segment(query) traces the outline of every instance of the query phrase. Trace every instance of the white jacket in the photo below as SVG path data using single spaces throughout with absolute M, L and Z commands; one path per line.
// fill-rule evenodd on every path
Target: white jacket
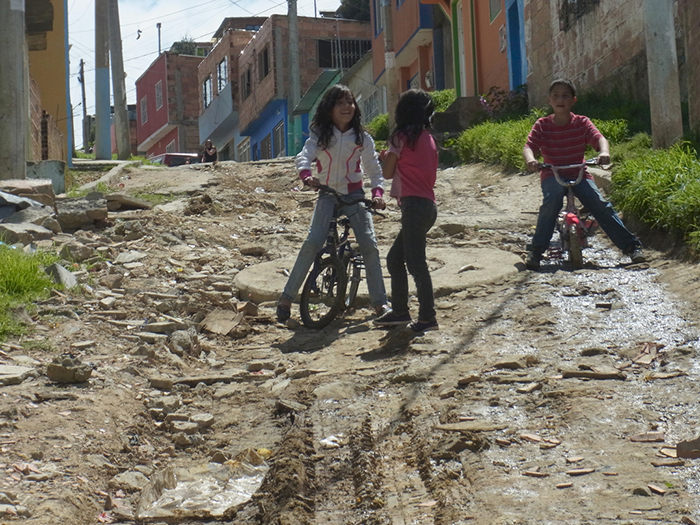
M 354 130 L 350 129 L 344 133 L 334 127 L 333 136 L 328 147 L 324 150 L 318 146 L 318 136 L 312 130 L 302 150 L 296 157 L 296 167 L 303 179 L 305 170 L 311 173 L 312 164 L 315 163 L 318 170 L 317 177 L 321 183 L 329 186 L 342 194 L 348 194 L 348 183 L 363 182 L 363 172 L 369 176 L 372 189 L 379 188 L 383 189 L 383 181 L 382 170 L 372 137 L 364 131 L 364 139 L 362 147 L 355 143 L 356 136 Z

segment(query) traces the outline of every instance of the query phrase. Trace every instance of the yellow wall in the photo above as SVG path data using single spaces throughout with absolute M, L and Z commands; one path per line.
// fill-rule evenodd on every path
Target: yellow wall
M 64 161 L 68 162 L 68 157 L 71 153 L 68 148 L 69 121 L 67 117 L 71 111 L 67 107 L 66 48 L 65 21 L 65 8 L 63 0 L 51 0 L 54 14 L 53 31 L 46 33 L 47 47 L 44 51 L 29 51 L 29 66 L 30 74 L 39 87 L 42 109 L 52 116 L 63 135 L 64 153 Z

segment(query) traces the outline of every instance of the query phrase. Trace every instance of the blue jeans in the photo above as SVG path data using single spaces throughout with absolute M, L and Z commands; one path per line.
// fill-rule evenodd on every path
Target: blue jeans
M 305 279 L 318 252 L 323 246 L 328 235 L 329 228 L 337 201 L 333 195 L 321 194 L 317 200 L 308 235 L 302 246 L 281 297 L 286 300 L 293 301 Z M 365 263 L 367 285 L 372 306 L 378 306 L 386 304 L 387 300 L 382 274 L 380 258 L 373 226 L 372 214 L 360 203 L 341 207 L 340 213 L 348 216 Z M 347 195 L 349 201 L 356 200 L 365 196 L 363 190 L 358 190 Z
M 407 272 L 411 274 L 415 282 L 419 304 L 419 312 L 418 319 L 422 321 L 430 321 L 435 320 L 434 298 L 432 282 L 426 259 L 426 234 L 435 223 L 437 216 L 437 209 L 435 204 L 432 200 L 419 197 L 403 197 L 401 201 L 401 228 L 387 256 L 387 267 L 391 277 L 391 287 L 392 309 L 397 315 L 404 315 L 409 313 L 409 289 Z
M 604 199 L 592 179 L 583 179 L 578 185 L 574 186 L 574 193 L 581 203 L 594 217 L 613 243 L 626 254 L 630 254 L 635 248 L 641 248 L 641 242 L 625 226 L 613 208 L 611 203 Z M 536 229 L 530 248 L 532 252 L 540 255 L 547 250 L 551 238 L 553 234 L 557 217 L 563 206 L 563 200 L 566 193 L 566 188 L 558 183 L 554 177 L 547 177 L 541 183 L 543 202 L 539 211 Z

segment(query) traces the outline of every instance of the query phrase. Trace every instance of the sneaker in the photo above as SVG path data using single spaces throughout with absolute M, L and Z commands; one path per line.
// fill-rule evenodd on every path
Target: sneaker
M 411 330 L 415 333 L 422 333 L 428 331 L 432 331 L 440 329 L 438 323 L 436 320 L 428 321 L 422 321 L 418 320 L 410 323 L 408 327 Z
M 291 316 L 290 306 L 279 304 L 277 306 L 276 313 L 277 321 L 281 323 L 285 323 Z
M 633 252 L 629 255 L 632 261 L 632 263 L 636 264 L 646 262 L 646 258 L 641 247 L 636 247 Z
M 391 311 L 390 307 L 387 304 L 384 304 L 377 306 L 374 308 L 375 314 L 378 318 L 387 313 Z
M 526 256 L 525 265 L 527 269 L 534 270 L 539 270 L 540 267 L 541 255 L 535 252 L 529 251 Z
M 410 314 L 404 314 L 402 315 L 396 314 L 393 310 L 389 309 L 387 311 L 373 320 L 373 323 L 378 326 L 398 326 L 405 325 L 411 322 Z

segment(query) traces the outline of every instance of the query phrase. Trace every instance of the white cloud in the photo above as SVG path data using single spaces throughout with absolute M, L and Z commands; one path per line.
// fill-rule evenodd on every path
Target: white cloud
M 120 22 L 128 104 L 136 104 L 135 82 L 158 56 L 158 31 L 156 24 L 161 22 L 160 39 L 161 50 L 166 50 L 175 42 L 186 36 L 199 41 L 209 41 L 225 17 L 268 16 L 272 14 L 287 14 L 287 2 L 278 0 L 121 0 L 119 4 Z M 78 80 L 79 65 L 82 58 L 85 62 L 85 82 L 87 114 L 94 114 L 95 86 L 94 63 L 95 36 L 94 31 L 95 14 L 94 0 L 68 0 L 70 59 L 70 88 L 74 114 L 75 143 L 78 148 L 82 146 L 82 127 L 81 86 Z M 314 16 L 314 12 L 336 10 L 340 4 L 340 0 L 298 0 L 297 10 L 299 16 Z

